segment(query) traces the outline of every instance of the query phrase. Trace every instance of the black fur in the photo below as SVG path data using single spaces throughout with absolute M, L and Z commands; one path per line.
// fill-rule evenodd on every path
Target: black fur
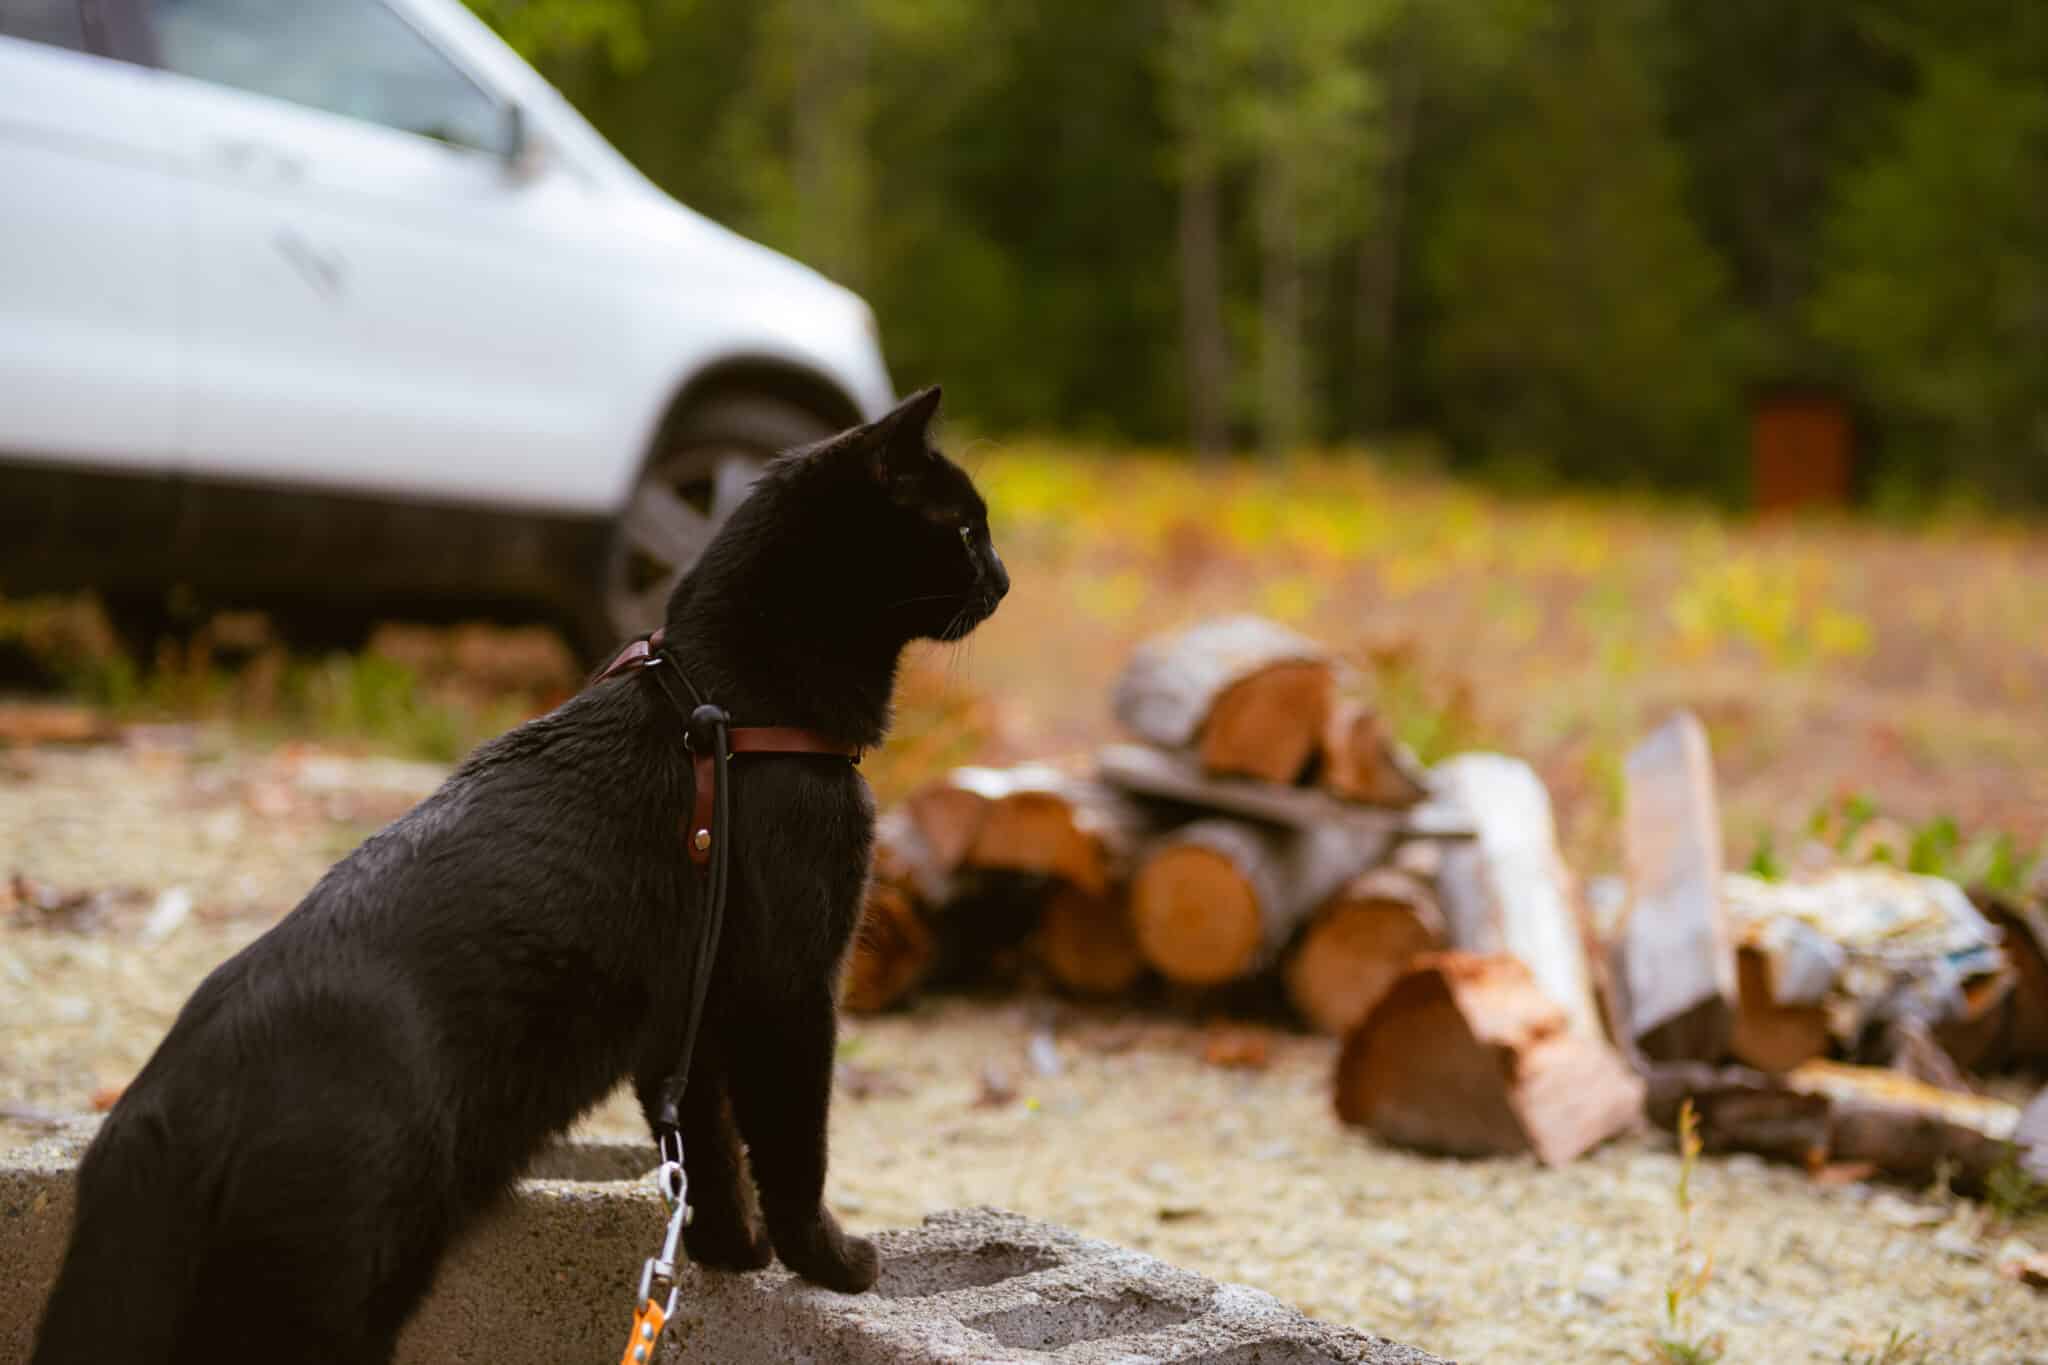
M 42 1324 L 36 1363 L 274 1359 L 383 1362 L 454 1235 L 506 1190 L 545 1141 L 630 1076 L 649 1115 L 676 1047 L 700 906 L 679 826 L 692 792 L 681 718 L 649 680 L 629 675 L 600 684 L 478 750 L 436 793 L 331 869 L 291 914 L 204 980 L 83 1158 L 73 1239 Z M 970 479 L 927 445 L 935 388 L 875 423 L 775 462 L 672 597 L 666 635 L 692 682 L 743 725 L 796 725 L 868 747 L 883 739 L 899 652 L 913 638 L 957 639 L 990 613 L 1009 586 Z M 751 756 L 732 763 L 731 896 L 682 1117 L 695 1219 L 686 1240 L 694 1260 L 731 1269 L 760 1268 L 774 1253 L 802 1276 L 838 1290 L 865 1290 L 878 1272 L 873 1245 L 843 1233 L 822 1203 L 838 969 L 858 914 L 872 844 L 873 802 L 854 766 L 827 756 Z

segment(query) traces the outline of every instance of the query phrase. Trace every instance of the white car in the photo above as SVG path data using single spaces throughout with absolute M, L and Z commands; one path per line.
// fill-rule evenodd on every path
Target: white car
M 331 616 L 539 610 L 568 625 L 590 652 L 657 623 L 666 592 L 768 455 L 886 411 L 893 397 L 870 310 L 854 293 L 693 213 L 652 186 L 458 0 L 0 0 L 0 593 L 99 587 L 114 610 L 146 623 L 172 587 L 206 604 L 318 604 Z

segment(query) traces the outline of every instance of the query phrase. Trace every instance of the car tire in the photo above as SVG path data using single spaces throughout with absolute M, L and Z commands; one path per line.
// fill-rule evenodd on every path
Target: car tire
M 670 592 L 748 491 L 767 461 L 785 450 L 820 440 L 837 430 L 831 422 L 796 404 L 764 396 L 737 395 L 706 400 L 665 431 L 661 444 L 647 458 L 608 539 L 598 584 L 573 625 L 577 648 L 592 662 L 599 662 L 624 641 L 660 626 Z

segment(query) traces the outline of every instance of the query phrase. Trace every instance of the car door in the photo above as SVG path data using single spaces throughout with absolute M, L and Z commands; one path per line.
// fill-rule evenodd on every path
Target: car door
M 172 452 L 176 386 L 174 177 L 152 72 L 101 55 L 114 5 L 79 6 L 78 0 L 0 0 L 0 468 L 0 541 L 6 541 L 4 575 L 8 585 L 67 586 L 88 570 L 99 580 L 149 577 L 168 528 L 166 473 Z
M 579 460 L 578 404 L 558 402 L 562 386 L 591 383 L 603 360 L 560 320 L 575 313 L 575 281 L 549 258 L 551 224 L 588 213 L 576 182 L 545 159 L 514 157 L 514 110 L 383 0 L 151 0 L 170 129 L 186 168 L 180 281 L 184 370 L 177 458 L 195 479 L 391 498 L 544 506 Z M 310 548 L 296 535 L 285 549 Z

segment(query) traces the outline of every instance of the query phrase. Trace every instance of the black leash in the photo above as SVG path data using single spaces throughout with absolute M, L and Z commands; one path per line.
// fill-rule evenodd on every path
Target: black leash
M 695 755 L 709 755 L 713 811 L 702 907 L 702 923 L 683 1031 L 675 1062 L 662 1087 L 655 1121 L 656 1135 L 665 1159 L 682 1162 L 679 1107 L 685 1090 L 721 935 L 728 886 L 730 822 L 728 768 L 730 757 L 729 715 L 715 704 L 701 703 L 690 712 L 685 743 Z
M 661 1157 L 655 1180 L 670 1215 L 661 1252 L 643 1263 L 634 1324 L 621 1365 L 645 1365 L 677 1303 L 676 1264 L 681 1230 L 691 1222 L 680 1115 L 722 929 L 728 882 L 730 717 L 723 708 L 703 701 L 674 657 L 652 642 L 642 667 L 651 672 L 668 701 L 687 718 L 685 743 L 692 755 L 709 761 L 693 763 L 693 807 L 700 799 L 694 785 L 709 776 L 712 798 L 700 929 L 685 1012 L 684 1027 L 675 1061 L 660 1088 L 652 1125 Z M 675 692 L 675 679 L 690 693 L 690 706 Z M 665 1303 L 655 1297 L 658 1281 L 668 1285 Z
M 730 806 L 728 764 L 734 753 L 832 756 L 859 764 L 862 750 L 814 732 L 792 727 L 734 727 L 726 710 L 702 698 L 657 632 L 629 643 L 593 681 L 598 683 L 628 672 L 651 673 L 669 703 L 686 719 L 685 743 L 692 757 L 692 812 L 684 827 L 688 860 L 704 868 L 702 916 L 677 1058 L 659 1090 L 651 1123 L 662 1160 L 655 1181 L 671 1213 L 662 1250 L 643 1264 L 634 1329 L 622 1365 L 636 1365 L 647 1360 L 676 1304 L 675 1265 L 681 1233 L 690 1220 L 680 1116 L 721 936 L 729 882 Z M 665 1304 L 654 1296 L 658 1281 L 669 1285 Z M 688 702 L 675 690 L 678 682 L 688 694 Z

